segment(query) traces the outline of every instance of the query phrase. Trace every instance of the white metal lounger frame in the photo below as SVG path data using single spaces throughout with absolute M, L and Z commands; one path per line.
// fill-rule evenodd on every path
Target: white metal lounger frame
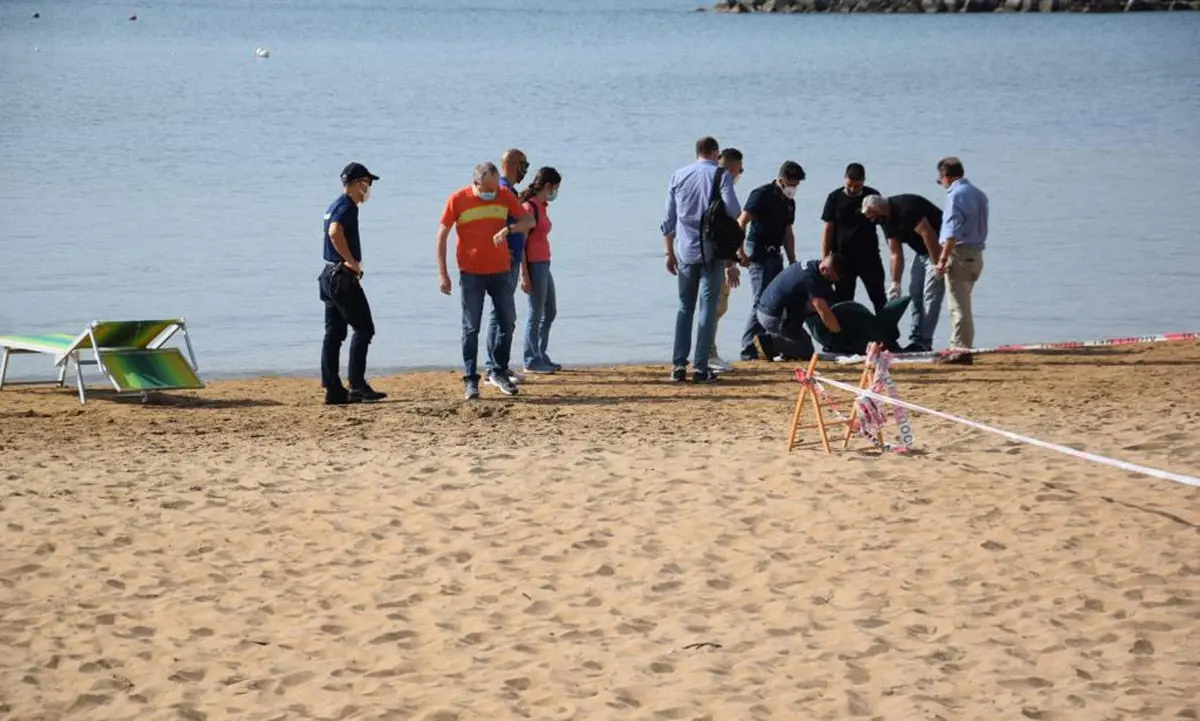
M 94 336 L 94 330 L 102 321 L 92 321 L 83 333 L 73 342 L 68 350 L 55 356 L 55 366 L 59 368 L 56 385 L 63 388 L 69 364 L 74 361 L 77 387 L 81 404 L 86 404 L 86 393 L 82 370 L 83 365 L 96 365 L 118 392 L 120 387 L 104 365 L 100 355 L 100 348 Z M 147 349 L 154 350 L 160 348 L 178 332 L 182 333 L 187 351 L 189 364 L 195 372 L 199 370 L 184 317 L 176 320 L 147 345 Z M 5 381 L 10 354 L 38 354 L 46 351 L 5 347 L 0 350 L 0 390 L 6 385 L 43 385 L 51 382 L 38 380 L 22 381 Z M 93 357 L 89 359 L 80 358 L 80 354 L 90 349 Z

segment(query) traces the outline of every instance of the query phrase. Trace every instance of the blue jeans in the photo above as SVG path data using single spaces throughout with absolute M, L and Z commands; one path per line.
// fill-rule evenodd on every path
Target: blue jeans
M 486 350 L 486 367 L 489 371 L 497 369 L 507 370 L 513 341 L 513 331 L 515 324 L 515 294 L 519 284 L 520 259 L 510 256 L 510 270 L 507 274 L 509 278 L 511 300 L 513 309 L 512 316 L 512 324 L 505 330 L 497 315 L 497 304 L 493 301 L 493 308 L 489 317 Z M 501 346 L 505 347 L 504 354 L 505 361 L 501 364 L 497 364 L 497 349 Z
M 525 327 L 524 358 L 524 367 L 531 368 L 552 363 L 547 354 L 549 334 L 557 313 L 555 288 L 549 261 L 528 263 L 531 289 L 529 295 L 529 313 Z
M 760 261 L 749 263 L 748 270 L 751 279 L 752 295 L 752 301 L 749 319 L 742 337 L 741 346 L 741 358 L 747 360 L 756 358 L 758 354 L 754 342 L 755 336 L 763 334 L 765 330 L 759 322 L 757 316 L 758 303 L 764 290 L 784 269 L 783 259 L 777 250 L 776 252 Z
M 677 315 L 674 339 L 673 362 L 676 367 L 686 367 L 691 349 L 693 320 L 698 306 L 700 312 L 696 338 L 695 355 L 693 365 L 695 371 L 707 373 L 710 350 L 716 329 L 717 311 L 726 261 L 715 260 L 705 263 L 681 264 L 677 265 L 677 275 L 680 304 Z
M 945 279 L 938 276 L 935 269 L 936 262 L 930 260 L 927 256 L 915 255 L 912 261 L 908 293 L 911 299 L 911 325 L 910 342 L 919 344 L 925 348 L 932 349 L 934 336 L 945 294 Z
M 809 360 L 815 351 L 810 337 L 803 326 L 803 317 L 791 317 L 785 310 L 782 318 L 768 315 L 760 309 L 757 313 L 757 319 L 767 333 L 771 336 L 775 349 L 786 356 L 805 361 Z
M 482 320 L 485 295 L 490 296 L 497 321 L 500 337 L 507 337 L 509 343 L 497 343 L 493 350 L 496 368 L 508 368 L 511 340 L 515 323 L 515 304 L 510 272 L 505 271 L 500 273 L 484 275 L 460 273 L 460 284 L 462 300 L 462 348 L 465 377 L 478 380 L 477 368 L 478 338 Z

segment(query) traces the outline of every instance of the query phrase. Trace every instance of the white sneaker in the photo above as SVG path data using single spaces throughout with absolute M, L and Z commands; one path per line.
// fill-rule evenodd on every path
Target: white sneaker
M 510 370 L 508 374 L 510 379 L 515 383 L 522 383 L 527 379 L 524 373 L 513 370 Z
M 715 354 L 708 359 L 708 369 L 716 373 L 728 373 L 734 371 L 734 367 L 729 363 Z

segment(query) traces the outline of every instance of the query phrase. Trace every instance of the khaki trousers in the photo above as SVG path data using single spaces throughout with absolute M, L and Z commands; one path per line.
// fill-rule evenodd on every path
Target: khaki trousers
M 710 346 L 710 357 L 718 356 L 716 340 L 720 320 L 725 314 L 728 309 L 728 304 L 730 292 L 730 286 L 726 277 L 722 284 L 717 309 L 716 324 L 714 325 L 713 340 Z
M 983 269 L 983 250 L 979 248 L 956 246 L 951 253 L 945 276 L 951 323 L 951 339 L 950 346 L 955 349 L 973 349 L 975 334 L 971 295 L 975 284 L 981 276 Z

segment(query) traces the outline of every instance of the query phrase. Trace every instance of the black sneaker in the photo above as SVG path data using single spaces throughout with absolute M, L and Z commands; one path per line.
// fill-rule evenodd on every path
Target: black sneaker
M 348 397 L 353 398 L 357 398 L 357 402 L 362 402 L 369 403 L 381 401 L 387 397 L 386 393 L 376 391 L 368 385 L 365 385 L 360 388 L 351 388 L 348 393 Z
M 468 401 L 479 399 L 479 382 L 477 377 L 464 377 L 463 381 L 464 391 L 464 399 Z
M 324 405 L 344 405 L 358 403 L 362 402 L 362 398 L 349 393 L 343 389 L 327 390 L 325 394 Z
M 698 384 L 709 384 L 717 382 L 719 375 L 710 369 L 706 371 L 694 371 L 692 379 L 693 383 Z
M 487 383 L 497 388 L 504 394 L 510 396 L 515 396 L 518 392 L 518 388 L 509 375 L 498 372 L 493 372 L 488 375 Z
M 671 382 L 681 383 L 686 380 L 687 367 L 683 366 L 676 366 L 673 370 L 671 376 Z

